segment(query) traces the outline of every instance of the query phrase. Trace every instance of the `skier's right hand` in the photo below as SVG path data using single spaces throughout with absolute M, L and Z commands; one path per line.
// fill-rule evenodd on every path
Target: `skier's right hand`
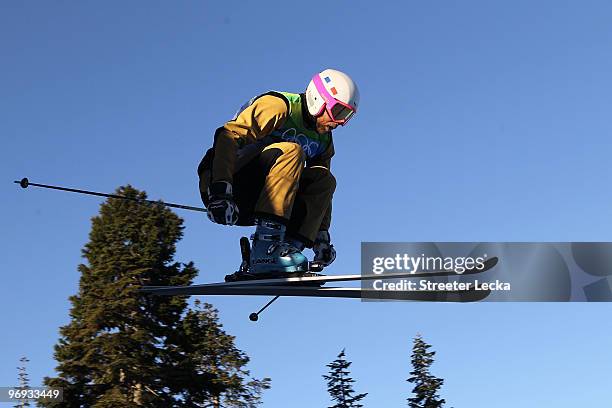
M 207 217 L 213 222 L 225 225 L 234 225 L 237 223 L 239 215 L 239 210 L 237 205 L 233 199 L 232 190 L 232 186 L 229 182 L 223 181 L 213 182 L 208 188 L 207 193 L 209 202 L 207 208 Z

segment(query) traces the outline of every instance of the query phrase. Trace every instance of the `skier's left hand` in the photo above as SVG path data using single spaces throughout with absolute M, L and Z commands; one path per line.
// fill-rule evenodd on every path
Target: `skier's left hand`
M 315 253 L 314 261 L 320 263 L 324 266 L 328 266 L 335 260 L 336 256 L 336 252 L 333 246 L 330 242 L 330 235 L 328 231 L 319 231 L 316 238 L 314 243 L 313 250 Z

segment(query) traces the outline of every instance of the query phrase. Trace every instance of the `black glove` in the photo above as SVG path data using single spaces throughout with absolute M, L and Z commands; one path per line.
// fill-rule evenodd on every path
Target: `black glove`
M 232 186 L 229 182 L 222 181 L 212 183 L 208 188 L 207 193 L 209 202 L 207 208 L 207 217 L 213 222 L 225 225 L 234 225 L 237 223 L 239 215 L 239 211 L 238 207 L 233 199 L 232 192 Z
M 335 260 L 336 256 L 336 252 L 333 246 L 330 242 L 330 235 L 328 231 L 319 231 L 316 238 L 314 243 L 313 250 L 315 253 L 314 261 L 320 263 L 324 266 L 328 266 Z

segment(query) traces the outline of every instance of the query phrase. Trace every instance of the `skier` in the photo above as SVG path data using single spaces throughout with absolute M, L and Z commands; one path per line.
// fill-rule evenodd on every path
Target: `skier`
M 198 168 L 200 194 L 211 221 L 225 225 L 256 225 L 256 230 L 252 237 L 248 273 L 239 273 L 231 279 L 258 279 L 302 275 L 308 272 L 308 259 L 301 253 L 306 247 L 312 248 L 315 254 L 314 261 L 325 267 L 334 261 L 336 253 L 330 240 L 331 204 L 336 182 L 330 170 L 331 159 L 334 154 L 332 131 L 339 125 L 344 126 L 356 113 L 359 102 L 359 90 L 348 74 L 332 69 L 327 69 L 314 75 L 305 92 L 301 94 L 271 91 L 253 98 L 243 105 L 232 119 L 215 131 L 213 147 L 207 151 Z

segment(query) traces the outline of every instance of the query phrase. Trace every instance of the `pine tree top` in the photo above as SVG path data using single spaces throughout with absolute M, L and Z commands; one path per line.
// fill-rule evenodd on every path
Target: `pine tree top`
M 329 375 L 322 375 L 327 382 L 327 388 L 331 398 L 336 404 L 328 408 L 359 408 L 364 406 L 358 403 L 368 394 L 366 393 L 355 395 L 352 384 L 356 381 L 351 378 L 348 368 L 353 364 L 346 359 L 345 348 L 338 355 L 336 360 L 326 366 L 330 368 Z
M 430 367 L 434 361 L 435 352 L 428 350 L 432 347 L 425 342 L 420 334 L 417 334 L 413 341 L 411 360 L 413 370 L 410 372 L 411 376 L 406 381 L 416 384 L 411 392 L 415 395 L 407 400 L 410 408 L 436 408 L 444 406 L 445 400 L 440 398 L 438 394 L 439 390 L 445 381 L 430 374 Z

